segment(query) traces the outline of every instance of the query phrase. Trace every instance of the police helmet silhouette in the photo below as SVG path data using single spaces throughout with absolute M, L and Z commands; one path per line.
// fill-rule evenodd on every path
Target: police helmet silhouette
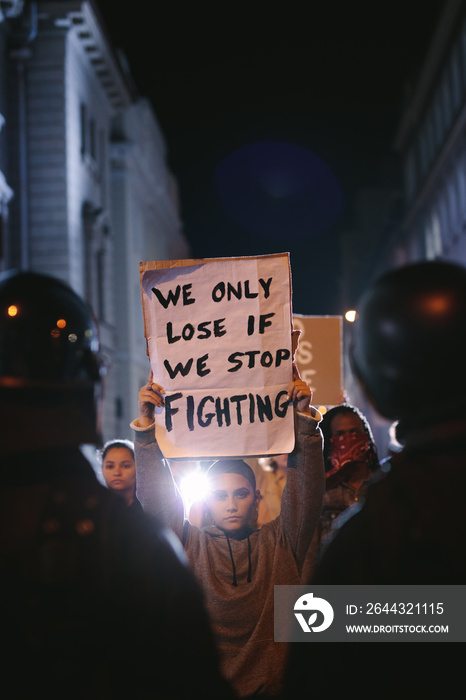
M 13 270 L 0 274 L 0 404 L 9 408 L 7 416 L 12 424 L 26 416 L 25 411 L 31 413 L 27 417 L 31 422 L 31 444 L 53 439 L 71 442 L 75 439 L 91 443 L 101 443 L 101 402 L 104 365 L 101 354 L 97 323 L 90 308 L 67 284 L 56 278 L 35 272 Z
M 352 369 L 368 397 L 381 415 L 390 419 L 411 418 L 431 403 L 444 407 L 465 399 L 466 393 L 466 267 L 445 261 L 426 261 L 410 264 L 387 273 L 374 282 L 361 297 L 349 352 Z

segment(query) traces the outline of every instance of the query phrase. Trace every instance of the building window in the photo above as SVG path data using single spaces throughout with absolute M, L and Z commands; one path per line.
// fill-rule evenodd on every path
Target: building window
M 447 194 L 444 189 L 439 198 L 439 206 L 438 204 L 440 227 L 440 232 L 442 244 L 442 250 L 444 246 L 444 243 L 447 247 L 451 237 L 450 223 L 449 220 L 449 214 L 447 202 Z
M 89 202 L 86 202 L 83 208 L 83 226 L 85 249 L 86 298 L 102 322 L 106 318 L 106 277 L 108 265 L 109 245 L 109 237 L 105 211 Z
M 84 157 L 87 151 L 88 146 L 87 141 L 87 109 L 85 104 L 81 104 L 80 109 L 80 128 L 81 150 L 81 155 Z
M 119 419 L 123 418 L 123 401 L 121 397 L 116 397 L 115 402 L 115 416 L 118 420 Z
M 461 38 L 460 42 L 461 46 L 461 52 L 460 56 L 461 60 L 462 75 L 463 83 L 463 88 L 466 88 L 466 19 L 463 23 L 461 33 Z
M 94 119 L 89 119 L 89 154 L 95 162 L 97 160 L 96 145 L 96 125 Z
M 415 157 L 412 147 L 407 154 L 405 169 L 405 183 L 406 193 L 408 201 L 414 196 L 416 189 L 417 182 L 416 173 Z
M 450 128 L 452 121 L 453 115 L 451 93 L 449 75 L 448 68 L 443 74 L 441 89 L 442 115 L 443 113 L 443 134 Z
M 103 128 L 99 130 L 98 137 L 98 160 L 99 170 L 101 177 L 100 181 L 101 183 L 101 200 L 103 205 L 107 206 L 107 172 L 106 168 L 107 148 L 107 137 L 106 130 Z
M 437 214 L 433 214 L 427 227 L 425 233 L 425 240 L 426 256 L 429 261 L 437 258 L 442 254 L 442 246 L 440 222 Z
M 106 317 L 105 310 L 105 275 L 106 269 L 105 264 L 106 252 L 104 248 L 100 248 L 97 252 L 96 259 L 96 271 L 97 300 L 98 316 L 104 321 Z
M 81 104 L 80 109 L 80 121 L 81 143 L 81 156 L 86 165 L 89 167 L 92 173 L 97 180 L 100 178 L 100 170 L 98 162 L 99 156 L 97 138 L 97 127 L 95 119 L 89 116 L 88 110 L 86 104 Z
M 424 124 L 423 128 L 420 130 L 418 140 L 419 138 L 419 152 L 420 174 L 422 176 L 424 176 L 427 170 L 429 162 L 429 157 L 428 138 L 426 125 Z
M 5 256 L 5 243 L 4 238 L 5 234 L 4 219 L 3 215 L 0 212 L 0 261 L 2 261 Z
M 443 135 L 443 121 L 442 104 L 441 95 L 437 89 L 434 100 L 434 132 L 435 146 L 436 150 L 441 144 Z
M 461 103 L 461 96 L 462 92 L 461 85 L 461 63 L 460 48 L 458 44 L 454 48 L 451 59 L 451 73 L 452 93 L 453 107 L 456 113 Z
M 433 119 L 432 111 L 430 111 L 427 116 L 426 123 L 426 139 L 427 157 L 427 161 L 430 166 L 433 159 L 435 151 L 435 139 Z
M 460 218 L 459 217 L 458 187 L 458 179 L 455 170 L 452 174 L 449 185 L 448 192 L 449 219 L 451 228 L 451 239 L 456 240 L 458 232 Z
M 464 150 L 459 159 L 459 167 L 457 168 L 458 186 L 459 210 L 459 214 L 461 222 L 462 221 L 466 220 L 466 179 L 465 170 L 466 164 L 465 162 L 466 158 L 466 154 Z

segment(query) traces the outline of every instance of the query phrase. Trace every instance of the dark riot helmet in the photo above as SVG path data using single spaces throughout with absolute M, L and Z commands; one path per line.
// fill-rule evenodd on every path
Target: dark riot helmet
M 360 300 L 349 353 L 351 365 L 368 398 L 381 415 L 390 419 L 414 419 L 434 404 L 439 408 L 446 408 L 466 400 L 466 268 L 446 261 L 427 261 L 407 265 L 385 274 L 369 287 Z
M 75 427 L 77 432 L 83 431 L 82 439 L 91 442 L 100 441 L 97 411 L 97 404 L 100 398 L 103 370 L 97 325 L 91 311 L 80 297 L 62 281 L 49 276 L 32 272 L 10 271 L 0 275 L 0 398 L 3 406 L 34 406 L 34 421 L 38 420 L 44 411 L 55 424 L 58 419 L 65 421 L 67 410 L 69 414 L 69 422 L 82 423 L 82 428 Z

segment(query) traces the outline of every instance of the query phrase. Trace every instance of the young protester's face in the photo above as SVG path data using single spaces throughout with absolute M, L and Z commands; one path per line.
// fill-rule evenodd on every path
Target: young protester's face
M 108 487 L 123 494 L 134 494 L 135 490 L 136 478 L 135 460 L 130 450 L 122 447 L 115 447 L 108 450 L 103 460 L 102 469 L 104 479 Z
M 230 473 L 225 473 L 213 477 L 209 485 L 209 491 L 206 502 L 214 522 L 217 526 L 226 531 L 231 532 L 239 531 L 247 525 L 252 515 L 256 500 L 256 495 L 250 481 L 240 474 Z

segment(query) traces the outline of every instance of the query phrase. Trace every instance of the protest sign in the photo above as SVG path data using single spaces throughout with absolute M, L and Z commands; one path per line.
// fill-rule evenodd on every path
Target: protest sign
M 310 316 L 295 314 L 293 318 L 293 325 L 295 329 L 300 331 L 299 343 L 295 358 L 302 379 L 308 383 L 312 390 L 312 403 L 316 406 L 329 406 L 341 403 L 342 389 L 342 316 Z
M 165 407 L 155 410 L 156 438 L 165 458 L 197 458 L 253 456 L 291 452 L 294 446 L 294 420 L 292 407 L 286 399 L 288 384 L 292 380 L 291 315 L 291 281 L 289 255 L 285 253 L 253 257 L 143 262 L 139 265 L 145 334 L 154 381 L 165 389 Z

